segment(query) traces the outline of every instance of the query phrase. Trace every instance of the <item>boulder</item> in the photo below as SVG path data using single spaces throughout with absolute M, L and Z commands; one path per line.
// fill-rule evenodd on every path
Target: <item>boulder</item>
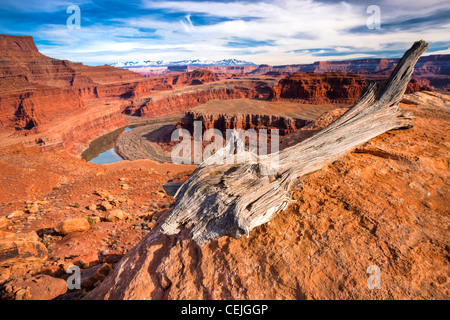
M 31 205 L 28 209 L 28 211 L 30 214 L 37 213 L 39 210 L 39 206 L 36 204 Z
M 60 223 L 55 227 L 55 231 L 59 232 L 58 233 L 66 235 L 75 232 L 83 232 L 89 230 L 90 226 L 89 221 L 88 223 L 87 219 L 81 218 L 73 218 L 75 219 L 70 219 Z
M 101 204 L 103 208 L 107 211 L 112 209 L 113 207 L 113 206 L 110 202 L 105 200 L 104 202 L 103 200 Z
M 24 212 L 23 210 L 17 210 L 9 214 L 6 218 L 11 219 L 15 218 L 19 218 L 23 217 L 25 213 Z
M 108 213 L 106 216 L 106 220 L 112 222 L 117 222 L 119 221 L 128 219 L 130 216 L 130 215 L 122 210 L 118 209 L 114 209 L 109 212 Z
M 109 192 L 103 189 L 97 189 L 95 192 L 95 194 L 99 195 L 102 199 L 107 199 L 110 194 Z

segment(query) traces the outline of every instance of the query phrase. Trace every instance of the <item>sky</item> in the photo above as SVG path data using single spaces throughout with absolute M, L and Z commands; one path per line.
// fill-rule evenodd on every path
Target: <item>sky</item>
M 383 0 L 376 1 L 278 0 L 206 1 L 202 0 L 178 1 L 140 0 L 117 1 L 113 0 L 3 0 L 0 9 L 0 34 L 31 35 L 40 51 L 47 56 L 93 65 L 107 64 L 122 61 L 159 60 L 210 59 L 217 60 L 234 58 L 261 64 L 277 65 L 310 63 L 321 60 L 338 60 L 387 57 L 400 57 L 416 40 L 424 39 L 431 45 L 427 54 L 450 54 L 450 1 Z M 67 21 L 74 11 L 66 12 L 70 5 L 77 5 L 80 9 L 80 29 L 74 29 L 67 26 Z M 372 11 L 370 5 L 379 7 L 379 20 L 376 11 Z

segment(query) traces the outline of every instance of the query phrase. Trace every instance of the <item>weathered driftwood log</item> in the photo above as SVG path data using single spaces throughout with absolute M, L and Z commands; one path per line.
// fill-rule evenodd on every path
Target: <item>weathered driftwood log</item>
M 202 163 L 177 192 L 177 200 L 173 211 L 162 225 L 162 232 L 169 235 L 178 233 L 182 227 L 190 228 L 193 239 L 200 245 L 223 236 L 238 238 L 249 233 L 255 227 L 269 221 L 279 212 L 285 209 L 290 201 L 289 190 L 303 176 L 326 166 L 354 149 L 363 143 L 389 130 L 401 128 L 408 128 L 412 126 L 412 115 L 402 111 L 398 105 L 404 93 L 418 59 L 428 49 L 428 44 L 422 40 L 417 42 L 407 51 L 399 62 L 388 81 L 384 82 L 371 82 L 365 89 L 357 103 L 334 122 L 310 138 L 278 153 L 265 156 L 248 155 L 255 161 L 238 165 L 210 164 L 226 153 L 224 149 Z M 270 167 L 271 160 L 278 154 L 279 158 L 278 172 L 269 176 L 262 173 Z

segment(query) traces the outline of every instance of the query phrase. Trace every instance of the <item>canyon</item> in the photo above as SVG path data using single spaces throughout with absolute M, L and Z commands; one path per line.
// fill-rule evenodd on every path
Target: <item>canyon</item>
M 155 79 L 146 79 L 140 74 L 106 65 L 93 67 L 64 60 L 52 59 L 39 53 L 32 38 L 6 35 L 0 35 L 0 137 L 1 145 L 20 143 L 31 146 L 36 145 L 47 151 L 66 149 L 72 154 L 79 155 L 93 139 L 128 123 L 123 117 L 123 113 L 144 116 L 158 116 L 173 111 L 184 111 L 197 104 L 213 99 L 226 99 L 236 97 L 255 97 L 260 95 L 255 88 L 259 85 L 248 82 L 251 86 L 247 88 L 241 83 L 226 89 L 221 87 L 202 87 L 202 85 L 219 80 L 210 70 L 196 70 L 186 73 L 163 76 Z M 164 92 L 191 86 L 197 88 L 174 97 Z
M 222 66 L 201 68 L 196 66 L 173 66 L 173 70 L 183 71 L 146 79 L 143 75 L 124 69 L 118 69 L 108 65 L 92 67 L 64 60 L 53 59 L 40 54 L 31 37 L 23 37 L 0 35 L 0 125 L 0 145 L 7 145 L 21 143 L 31 146 L 36 145 L 47 151 L 65 149 L 78 157 L 93 139 L 129 123 L 122 114 L 138 117 L 159 117 L 172 114 L 179 114 L 212 100 L 243 99 L 268 99 L 274 101 L 281 99 L 293 99 L 303 103 L 318 104 L 330 103 L 353 104 L 365 85 L 364 77 L 352 74 L 334 73 L 315 74 L 307 73 L 294 73 L 284 78 L 288 72 L 295 70 L 294 65 L 284 69 L 282 73 L 270 75 L 272 67 L 266 66 L 262 69 L 270 74 L 258 77 L 257 66 Z M 447 72 L 445 65 L 436 68 L 436 62 L 441 60 L 429 58 L 421 64 L 421 75 L 432 72 L 442 74 Z M 408 93 L 430 88 L 418 82 L 412 85 Z M 380 60 L 381 67 L 391 67 L 389 63 Z M 228 74 L 236 71 L 240 76 Z
M 389 131 L 367 142 L 348 154 L 306 177 L 291 189 L 291 203 L 269 223 L 258 226 L 248 236 L 238 239 L 224 237 L 199 247 L 186 228 L 176 235 L 165 235 L 160 228 L 174 208 L 177 199 L 166 189 L 167 183 L 182 183 L 195 174 L 198 166 L 171 163 L 170 152 L 177 141 L 171 141 L 171 133 L 177 129 L 194 130 L 194 121 L 202 121 L 202 132 L 214 128 L 224 133 L 228 129 L 280 129 L 280 150 L 286 149 L 309 138 L 340 117 L 359 97 L 369 81 L 387 79 L 398 59 L 371 59 L 278 66 L 261 65 L 209 66 L 180 65 L 163 67 L 117 68 L 109 65 L 93 66 L 47 57 L 39 52 L 32 37 L 0 35 L 0 299 L 35 299 L 370 299 L 445 299 L 449 297 L 448 203 L 450 178 L 448 174 L 450 100 L 447 92 L 450 75 L 447 55 L 421 57 L 399 107 L 415 115 L 412 129 Z M 80 158 L 91 142 L 107 133 L 128 125 L 130 129 L 119 134 L 111 144 L 124 161 L 99 165 Z M 367 290 L 367 269 L 370 264 L 380 266 L 383 277 L 381 290 Z M 69 290 L 66 284 L 68 268 L 75 265 L 81 269 L 81 289 Z

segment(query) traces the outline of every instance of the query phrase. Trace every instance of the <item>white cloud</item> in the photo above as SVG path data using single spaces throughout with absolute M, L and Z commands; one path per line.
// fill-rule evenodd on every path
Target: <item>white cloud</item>
M 153 1 L 147 0 L 142 3 L 144 8 L 155 9 L 184 14 L 184 18 L 170 21 L 168 17 L 159 18 L 149 15 L 110 20 L 122 26 L 113 26 L 98 25 L 78 30 L 70 31 L 60 26 L 46 25 L 39 29 L 39 38 L 57 40 L 60 46 L 41 46 L 45 54 L 55 57 L 92 63 L 101 61 L 107 63 L 126 60 L 195 59 L 213 59 L 234 58 L 272 64 L 308 63 L 320 60 L 336 60 L 374 56 L 380 56 L 377 52 L 385 50 L 405 50 L 415 41 L 421 39 L 431 42 L 449 43 L 450 25 L 442 25 L 438 28 L 409 31 L 405 30 L 388 33 L 384 33 L 383 22 L 398 22 L 411 17 L 423 17 L 440 10 L 450 10 L 450 4 L 446 1 L 436 1 L 432 0 L 425 2 L 402 0 L 395 2 L 384 0 L 379 2 L 382 18 L 381 29 L 363 33 L 351 32 L 349 30 L 360 27 L 365 28 L 368 15 L 363 5 L 345 2 L 333 2 L 325 3 L 309 0 L 279 0 L 271 2 L 235 2 L 225 3 L 205 1 Z M 227 45 L 237 39 L 246 39 L 249 43 L 248 48 Z M 321 49 L 334 49 L 338 56 L 317 56 Z M 196 23 L 198 15 L 208 22 L 208 17 L 214 18 L 210 24 Z M 145 29 L 157 30 L 150 36 L 158 36 L 158 39 L 149 39 Z M 371 52 L 366 54 L 357 52 Z
M 424 56 L 434 55 L 449 54 L 450 54 L 450 47 L 448 48 L 443 50 L 439 50 L 431 52 L 425 53 Z

